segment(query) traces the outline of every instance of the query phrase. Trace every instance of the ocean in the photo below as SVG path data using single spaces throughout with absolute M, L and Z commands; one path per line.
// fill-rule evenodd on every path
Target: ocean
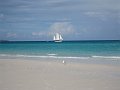
M 64 41 L 60 43 L 56 43 L 51 41 L 19 41 L 1 42 L 0 45 L 0 58 L 51 58 L 68 59 L 89 59 L 93 58 L 106 59 L 111 60 L 109 59 L 116 60 L 120 59 L 120 41 L 118 40 L 110 40 L 98 41 L 92 40 L 94 41 Z

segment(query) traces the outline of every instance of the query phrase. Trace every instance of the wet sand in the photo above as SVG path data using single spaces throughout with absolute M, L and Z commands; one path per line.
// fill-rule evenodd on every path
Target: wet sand
M 70 63 L 66 62 L 64 65 L 62 62 L 48 61 L 30 60 L 13 60 L 11 59 L 3 60 L 1 58 L 0 63 L 0 90 L 120 90 L 120 66 L 111 65 L 95 64 L 76 63 Z

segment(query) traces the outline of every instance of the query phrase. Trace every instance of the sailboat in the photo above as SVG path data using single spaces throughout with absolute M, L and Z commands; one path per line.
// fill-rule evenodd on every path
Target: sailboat
M 63 38 L 62 37 L 59 33 L 56 33 L 53 38 L 54 42 L 62 42 Z

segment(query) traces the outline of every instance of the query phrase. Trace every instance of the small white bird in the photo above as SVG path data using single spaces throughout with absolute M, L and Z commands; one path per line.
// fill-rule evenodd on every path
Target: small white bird
M 65 61 L 63 59 L 62 63 L 65 64 Z

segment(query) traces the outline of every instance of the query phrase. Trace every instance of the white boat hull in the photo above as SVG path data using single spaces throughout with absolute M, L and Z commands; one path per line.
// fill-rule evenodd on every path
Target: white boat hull
M 53 42 L 62 42 L 62 40 L 56 40 Z

